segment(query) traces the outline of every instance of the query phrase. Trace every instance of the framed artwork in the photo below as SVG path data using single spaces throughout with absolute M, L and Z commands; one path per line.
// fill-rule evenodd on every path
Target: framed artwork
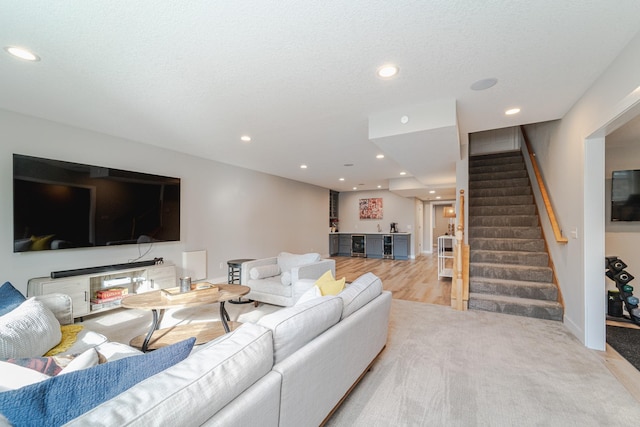
M 367 199 L 359 199 L 359 215 L 360 219 L 383 219 L 383 198 L 369 198 Z

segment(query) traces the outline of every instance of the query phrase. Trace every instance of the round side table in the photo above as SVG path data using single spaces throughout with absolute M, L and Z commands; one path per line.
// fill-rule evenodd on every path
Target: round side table
M 253 259 L 236 259 L 227 261 L 228 267 L 228 284 L 234 284 L 241 285 L 241 269 L 242 263 L 255 260 Z M 253 300 L 243 300 L 241 297 L 236 300 L 231 300 L 227 302 L 235 304 L 244 304 L 253 302 Z

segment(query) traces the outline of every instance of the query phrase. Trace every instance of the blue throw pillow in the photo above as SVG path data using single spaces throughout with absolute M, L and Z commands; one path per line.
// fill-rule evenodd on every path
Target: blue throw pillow
M 196 338 L 190 338 L 181 342 L 145 354 L 117 360 L 86 369 L 72 372 L 21 388 L 0 393 L 0 411 L 15 427 L 26 426 L 58 426 L 64 424 L 106 401 L 125 391 L 139 382 L 168 368 L 186 358 L 190 354 Z
M 5 314 L 11 311 L 27 299 L 18 291 L 14 288 L 10 282 L 5 282 L 0 288 L 0 316 Z

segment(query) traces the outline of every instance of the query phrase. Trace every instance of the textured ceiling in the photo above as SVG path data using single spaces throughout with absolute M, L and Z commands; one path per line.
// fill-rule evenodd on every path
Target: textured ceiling
M 0 6 L 0 44 L 29 47 L 43 59 L 33 64 L 0 54 L 0 108 L 167 148 L 337 190 L 387 188 L 403 169 L 429 188 L 429 171 L 444 161 L 452 165 L 455 159 L 429 155 L 434 147 L 411 146 L 406 154 L 375 159 L 382 149 L 368 139 L 369 116 L 444 98 L 456 100 L 459 137 L 464 144 L 467 133 L 561 118 L 640 29 L 640 0 L 540 0 L 525 2 L 500 0 L 312 1 L 80 1 L 21 1 L 3 2 Z M 388 61 L 400 66 L 400 74 L 392 80 L 376 79 L 375 70 Z M 498 79 L 498 85 L 485 91 L 471 91 L 471 83 L 490 76 Z M 504 116 L 504 109 L 515 106 L 523 110 L 518 116 Z M 242 134 L 252 135 L 251 144 L 239 141 Z M 402 164 L 404 159 L 425 159 Z

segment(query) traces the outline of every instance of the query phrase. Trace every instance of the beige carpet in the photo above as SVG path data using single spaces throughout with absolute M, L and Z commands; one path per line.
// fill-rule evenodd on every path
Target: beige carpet
M 460 312 L 441 306 L 394 300 L 392 306 L 392 320 L 387 347 L 375 365 L 329 421 L 328 426 L 632 426 L 640 420 L 640 406 L 606 368 L 598 354 L 586 348 L 558 322 L 476 311 Z

